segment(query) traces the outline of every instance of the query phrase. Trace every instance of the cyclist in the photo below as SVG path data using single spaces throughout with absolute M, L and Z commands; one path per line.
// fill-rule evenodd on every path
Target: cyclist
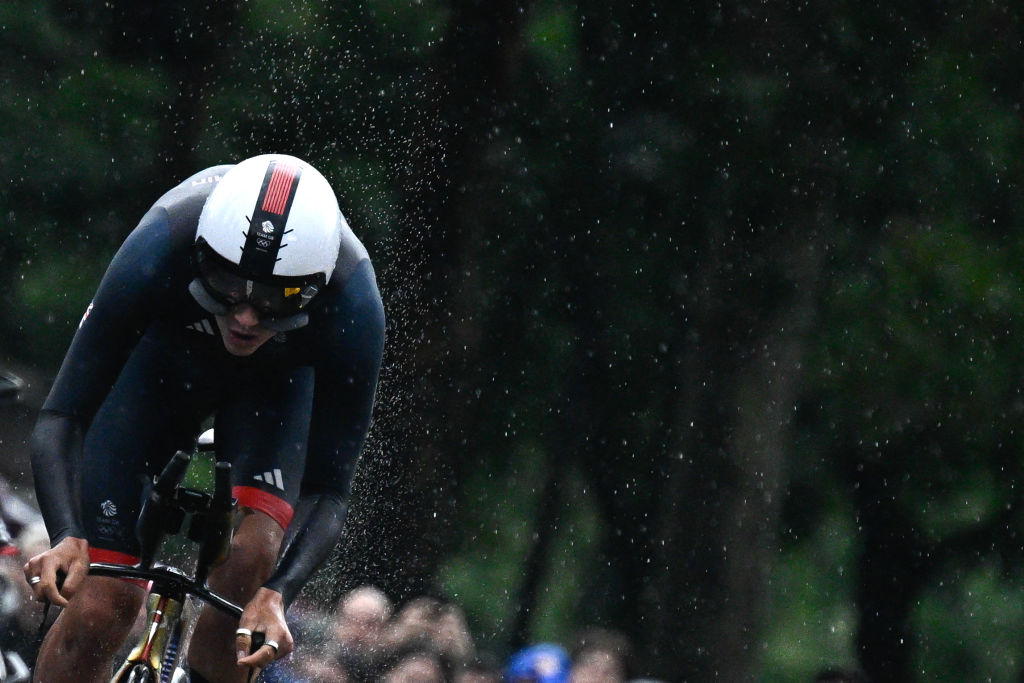
M 133 531 L 146 484 L 177 449 L 189 449 L 205 418 L 215 416 L 218 458 L 232 461 L 233 493 L 243 511 L 228 561 L 210 576 L 210 587 L 246 607 L 238 624 L 206 609 L 192 643 L 193 681 L 238 681 L 290 652 L 293 646 L 283 613 L 341 536 L 350 477 L 368 430 L 383 348 L 384 311 L 367 251 L 350 230 L 328 181 L 308 163 L 286 155 L 261 155 L 234 165 L 211 167 L 182 182 L 158 200 L 115 254 L 78 328 L 32 434 L 32 460 L 38 496 L 52 545 L 24 566 L 35 597 L 65 607 L 44 642 L 34 672 L 38 681 L 101 680 L 142 605 L 143 590 L 127 581 L 86 575 L 89 561 L 135 563 L 139 552 Z M 268 643 L 248 656 L 251 632 L 264 632 Z M 57 572 L 67 574 L 61 588 Z

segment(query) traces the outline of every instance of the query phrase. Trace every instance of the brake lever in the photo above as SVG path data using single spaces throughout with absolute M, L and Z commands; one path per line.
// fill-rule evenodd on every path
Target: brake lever
M 266 639 L 264 632 L 253 632 L 251 635 L 251 639 L 249 653 L 250 655 L 254 653 L 264 645 Z M 261 670 L 257 667 L 250 667 L 246 679 L 246 683 L 255 683 Z

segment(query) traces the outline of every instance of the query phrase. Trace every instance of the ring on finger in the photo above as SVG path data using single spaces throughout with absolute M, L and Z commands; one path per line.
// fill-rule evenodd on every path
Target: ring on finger
M 29 584 L 34 586 L 35 585 L 41 582 L 41 577 L 39 576 L 33 576 L 28 579 Z
M 264 644 L 265 645 L 270 647 L 274 650 L 275 654 L 279 651 L 279 645 L 276 641 L 271 639 L 267 639 Z
M 252 630 L 245 628 L 238 628 L 235 633 L 240 636 L 247 636 L 252 637 Z

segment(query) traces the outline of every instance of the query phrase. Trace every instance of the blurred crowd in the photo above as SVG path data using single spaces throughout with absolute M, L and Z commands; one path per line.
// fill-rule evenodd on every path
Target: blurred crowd
M 427 596 L 416 598 L 397 608 L 380 589 L 366 585 L 348 593 L 333 612 L 325 612 L 300 601 L 289 610 L 297 645 L 294 654 L 271 667 L 264 676 L 269 683 L 358 683 L 376 681 L 387 683 L 614 683 L 628 681 L 629 642 L 616 631 L 594 627 L 586 629 L 569 649 L 554 643 L 538 643 L 522 649 L 505 660 L 477 647 L 461 607 L 451 602 Z
M 536 642 L 504 658 L 477 646 L 462 608 L 450 601 L 425 595 L 396 606 L 384 592 L 372 586 L 362 586 L 346 594 L 333 609 L 323 609 L 301 596 L 287 613 L 297 648 L 290 656 L 271 665 L 264 673 L 265 683 L 595 683 L 658 682 L 633 677 L 632 648 L 626 636 L 616 630 L 594 626 L 581 630 L 570 644 Z M 0 476 L 0 683 L 20 683 L 29 679 L 28 663 L 33 662 L 41 634 L 42 607 L 32 600 L 21 568 L 26 559 L 48 547 L 48 538 L 38 510 L 17 497 Z M 814 683 L 867 683 L 857 672 L 825 670 L 816 675 Z
M 504 659 L 479 648 L 471 633 L 464 611 L 454 602 L 425 595 L 396 606 L 384 592 L 370 585 L 351 590 L 333 609 L 324 609 L 301 597 L 287 613 L 297 648 L 291 655 L 268 668 L 264 673 L 266 683 L 503 683 L 534 681 L 538 683 L 614 683 L 628 681 L 629 645 L 625 637 L 611 629 L 587 628 L 569 648 L 553 643 L 537 643 Z M 5 480 L 0 476 L 0 682 L 28 681 L 28 668 L 39 647 L 42 605 L 32 600 L 22 569 L 26 559 L 48 548 L 48 537 L 38 511 L 15 494 Z
M 41 517 L 36 509 L 15 495 L 6 480 L 0 477 L 0 681 L 7 683 L 18 683 L 29 680 L 28 665 L 34 658 L 41 612 L 39 604 L 33 601 L 21 567 L 27 558 L 48 548 L 49 542 Z

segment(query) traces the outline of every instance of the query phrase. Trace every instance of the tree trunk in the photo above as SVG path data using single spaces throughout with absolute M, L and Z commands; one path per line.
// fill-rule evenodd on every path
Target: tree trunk
M 777 292 L 742 306 L 743 320 L 736 319 L 736 301 L 730 301 L 729 274 L 720 269 L 714 250 L 709 250 L 692 326 L 684 338 L 688 351 L 679 366 L 679 386 L 688 388 L 678 405 L 679 445 L 665 464 L 666 476 L 658 510 L 654 568 L 644 599 L 649 636 L 641 659 L 651 665 L 650 673 L 672 680 L 752 681 L 760 660 L 762 630 L 769 608 L 769 579 L 777 549 L 777 526 L 784 489 L 786 455 L 790 447 L 789 428 L 797 397 L 798 381 L 808 332 L 817 302 L 823 255 L 816 233 L 830 221 L 831 196 L 828 189 L 804 189 L 813 196 L 817 210 L 790 220 L 796 227 L 777 236 L 772 252 L 777 262 L 786 264 L 787 296 L 774 298 Z M 719 237 L 712 244 L 727 244 Z
M 876 466 L 869 463 L 864 467 L 855 488 L 857 516 L 862 546 L 856 590 L 856 597 L 859 615 L 856 639 L 857 649 L 862 666 L 872 681 L 882 683 L 912 680 L 911 657 L 914 642 L 909 621 L 911 610 L 923 579 L 922 550 L 915 540 L 918 535 L 900 512 L 886 483 L 890 478 Z

